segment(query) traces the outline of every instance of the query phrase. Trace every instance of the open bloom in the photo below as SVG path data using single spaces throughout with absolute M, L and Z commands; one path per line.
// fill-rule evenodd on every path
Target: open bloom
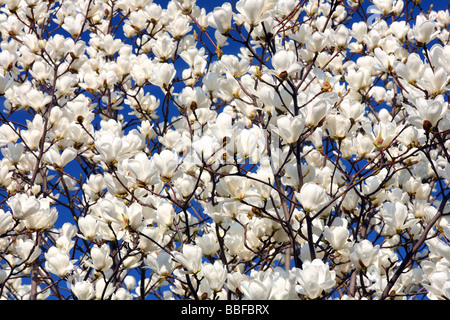
M 306 126 L 311 127 L 311 126 L 315 126 L 321 122 L 326 116 L 326 115 L 330 108 L 330 104 L 325 100 L 320 100 L 314 103 L 309 103 L 301 110 L 304 116 Z
M 301 65 L 297 61 L 296 54 L 292 51 L 283 50 L 279 50 L 272 58 L 272 64 L 274 69 L 274 73 L 280 78 L 284 78 L 292 74 L 301 70 Z
M 31 239 L 23 240 L 24 239 L 20 239 L 17 241 L 17 245 L 16 250 L 18 255 L 23 261 L 27 261 L 28 264 L 30 264 L 39 257 L 42 251 L 38 246 L 37 248 L 35 241 Z
M 364 239 L 358 243 L 353 247 L 353 251 L 350 256 L 351 261 L 359 268 L 367 268 L 373 263 L 374 263 L 378 255 L 379 249 L 379 245 L 373 246 L 372 242 L 366 239 Z
M 375 61 L 378 62 L 374 65 L 374 69 L 378 71 L 388 72 L 388 73 L 392 71 L 393 70 L 396 59 L 395 55 L 386 53 L 386 52 L 379 48 L 375 48 L 374 52 L 375 54 L 375 58 L 379 61 Z
M 420 57 L 417 53 L 413 53 L 408 56 L 408 60 L 404 63 L 397 60 L 394 64 L 394 70 L 400 78 L 404 79 L 405 81 L 414 83 L 415 82 L 422 77 L 422 75 L 426 67 Z
M 58 210 L 54 207 L 50 208 L 50 204 L 49 201 L 43 201 L 47 199 L 40 199 L 40 205 L 39 209 L 35 211 L 32 215 L 28 216 L 24 221 L 26 226 L 29 230 L 40 230 L 47 229 L 53 226 L 56 221 L 58 217 Z
M 163 150 L 160 154 L 156 154 L 153 156 L 153 160 L 157 169 L 159 170 L 161 177 L 168 179 L 170 179 L 173 175 L 178 165 L 178 156 L 173 152 L 169 150 Z
M 230 3 L 226 2 L 220 7 L 215 7 L 212 13 L 209 14 L 208 18 L 208 22 L 210 26 L 217 30 L 222 34 L 227 34 L 231 30 L 232 8 Z
M 38 199 L 34 196 L 29 196 L 25 194 L 20 193 L 8 199 L 7 204 L 12 209 L 13 215 L 16 219 L 23 220 L 27 218 L 36 212 L 40 207 L 40 203 Z
M 164 226 L 169 227 L 171 226 L 173 221 L 174 211 L 172 205 L 168 203 L 162 203 L 164 204 L 160 205 L 156 211 L 156 217 L 159 223 Z
M 11 230 L 14 225 L 13 217 L 12 217 L 11 213 L 7 212 L 4 211 L 0 209 L 0 235 L 2 235 Z
M 300 192 L 296 193 L 296 198 L 307 212 L 318 210 L 325 205 L 326 205 L 329 200 L 329 196 L 326 194 L 326 190 L 321 186 L 313 182 L 307 182 L 301 188 Z
M 253 27 L 257 26 L 261 21 L 268 17 L 268 14 L 264 14 L 265 4 L 265 0 L 239 0 L 236 4 L 236 8 L 239 12 L 238 18 L 242 21 Z
M 87 215 L 84 217 L 80 217 L 78 221 L 78 226 L 83 238 L 86 239 L 94 239 L 98 235 L 98 231 L 99 227 L 97 221 L 98 220 L 91 215 Z
M 210 288 L 214 291 L 220 291 L 227 278 L 227 273 L 226 269 L 220 261 L 215 261 L 214 264 L 209 263 L 205 263 L 202 268 L 203 275 L 204 275 L 208 282 Z
M 123 142 L 121 137 L 116 135 L 111 132 L 106 132 L 101 134 L 99 138 L 95 141 L 96 148 L 99 153 L 100 154 L 94 158 L 107 163 L 113 163 L 119 160 L 121 154 Z
M 318 259 L 314 259 L 313 261 L 305 261 L 303 264 L 302 269 L 295 269 L 296 276 L 298 284 L 296 287 L 297 292 L 306 296 L 311 299 L 318 298 L 325 290 L 325 292 L 333 287 L 335 283 L 335 279 L 336 275 L 335 271 L 330 271 L 329 266 L 325 264 L 322 260 Z
M 420 97 L 415 100 L 414 103 L 417 109 L 419 114 L 424 122 L 427 121 L 434 127 L 438 122 L 438 121 L 444 117 L 447 110 L 447 102 L 446 104 L 440 95 L 437 99 L 425 99 Z
M 22 156 L 24 152 L 24 144 L 20 143 L 15 144 L 11 142 L 7 142 L 7 148 L 2 148 L 1 151 L 2 155 L 6 158 L 13 164 L 17 164 Z
M 449 77 L 447 71 L 442 67 L 437 68 L 434 70 L 429 67 L 424 69 L 423 73 L 419 79 L 416 80 L 419 86 L 426 90 L 429 94 L 433 96 L 440 93 L 444 91 L 448 84 Z
M 269 299 L 271 292 L 273 284 L 270 277 L 266 277 L 261 280 L 256 278 L 242 281 L 239 287 L 244 294 L 245 298 L 249 300 L 265 300 Z
M 145 185 L 157 183 L 156 174 L 158 173 L 154 166 L 154 163 L 149 159 L 145 153 L 142 152 L 137 154 L 134 158 L 127 161 L 127 168 L 132 176 L 137 180 L 138 184 L 141 184 Z
M 85 280 L 77 282 L 71 286 L 71 289 L 74 294 L 77 298 L 79 300 L 89 300 L 94 297 L 95 293 L 93 284 L 88 281 Z
M 326 240 L 330 243 L 333 248 L 334 249 L 338 250 L 346 248 L 349 246 L 349 242 L 347 241 L 349 237 L 349 232 L 346 226 L 337 226 L 331 227 L 325 226 L 324 229 L 324 233 L 323 233 Z
M 110 249 L 108 245 L 103 245 L 99 247 L 99 246 L 95 245 L 95 246 L 91 248 L 91 253 L 92 265 L 95 270 L 100 271 L 105 271 L 109 270 L 113 263 L 113 261 L 111 257 L 110 256 Z
M 165 275 L 169 275 L 172 271 L 174 267 L 174 263 L 171 256 L 166 252 L 161 250 L 159 253 L 154 253 L 148 254 L 145 260 L 144 261 L 147 266 L 148 266 L 155 272 L 159 275 L 163 276 Z
M 46 152 L 44 157 L 46 161 L 56 169 L 61 168 L 63 168 L 71 161 L 77 156 L 77 154 L 76 150 L 70 147 L 65 149 L 61 154 L 57 149 L 58 148 L 51 146 L 47 152 Z
M 214 233 L 207 233 L 196 239 L 196 244 L 201 248 L 203 255 L 208 256 L 213 256 L 220 248 L 220 246 L 216 236 Z
M 402 203 L 398 201 L 394 203 L 388 202 L 383 203 L 382 208 L 381 206 L 380 213 L 387 226 L 386 232 L 394 233 L 400 231 L 409 227 L 413 225 L 419 221 L 419 219 L 414 219 L 408 218 L 408 210 L 406 206 Z
M 159 60 L 160 62 L 164 62 L 172 58 L 175 53 L 176 49 L 176 48 L 175 44 L 173 40 L 168 34 L 164 34 L 164 35 L 160 37 L 152 42 L 152 51 Z
M 324 126 L 332 138 L 337 140 L 341 140 L 346 137 L 347 134 L 351 126 L 351 121 L 345 116 L 341 114 L 331 114 L 326 120 Z
M 279 134 L 282 138 L 284 142 L 288 144 L 292 144 L 296 142 L 299 138 L 299 137 L 302 132 L 304 127 L 304 123 L 302 118 L 298 117 L 294 117 L 282 116 L 277 119 L 277 129 Z
M 46 262 L 44 267 L 49 271 L 55 274 L 60 277 L 64 277 L 67 273 L 73 269 L 73 261 L 71 261 L 67 253 L 63 250 L 56 247 L 50 247 L 50 248 L 45 255 Z
M 175 68 L 173 64 L 167 63 L 157 63 L 153 68 L 151 73 L 150 74 L 150 79 L 151 83 L 164 89 L 167 89 L 169 85 L 175 76 L 176 72 Z
M 180 15 L 180 16 L 175 17 L 167 27 L 167 30 L 170 32 L 174 39 L 180 39 L 192 29 L 192 28 L 189 23 L 189 19 L 185 16 L 184 15 Z
M 413 26 L 414 37 L 416 41 L 423 44 L 427 44 L 428 43 L 435 38 L 438 33 L 439 32 L 435 30 L 435 22 L 431 20 L 426 20 L 426 19 L 423 15 L 419 15 L 416 19 L 416 23 L 414 27 Z
M 319 31 L 316 31 L 307 38 L 306 47 L 309 51 L 316 53 L 321 52 L 322 50 L 326 45 L 328 41 L 327 35 Z
M 202 266 L 202 251 L 200 247 L 195 245 L 188 245 L 183 246 L 182 254 L 177 251 L 173 252 L 174 259 L 178 262 L 185 268 L 187 273 L 197 273 L 201 270 Z

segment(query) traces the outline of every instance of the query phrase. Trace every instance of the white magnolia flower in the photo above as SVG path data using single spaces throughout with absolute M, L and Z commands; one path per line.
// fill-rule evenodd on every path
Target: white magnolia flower
M 82 280 L 75 283 L 75 284 L 71 285 L 71 289 L 72 291 L 79 300 L 88 300 L 92 299 L 95 295 L 94 287 L 92 283 L 91 282 L 86 280 Z
M 220 261 L 215 261 L 214 264 L 208 263 L 203 264 L 202 269 L 202 273 L 208 282 L 210 288 L 214 291 L 220 291 L 227 278 L 227 273 L 226 269 Z
M 299 138 L 304 128 L 304 123 L 302 117 L 294 117 L 282 116 L 277 119 L 277 125 L 278 133 L 286 144 L 294 144 Z
M 366 268 L 375 262 L 379 251 L 379 245 L 374 246 L 369 240 L 365 239 L 354 245 L 353 250 L 350 256 L 351 261 L 359 268 Z
M 173 64 L 167 63 L 159 63 L 155 65 L 154 65 L 151 71 L 150 75 L 150 79 L 149 79 L 151 83 L 164 89 L 167 89 L 169 85 L 175 77 L 176 73 L 175 66 L 174 68 Z
M 201 271 L 202 265 L 202 252 L 199 246 L 187 244 L 183 246 L 182 253 L 177 251 L 172 252 L 175 261 L 179 263 L 185 268 L 187 273 L 191 273 L 195 274 Z
M 29 196 L 23 193 L 19 193 L 7 200 L 7 205 L 11 208 L 12 212 L 14 218 L 22 220 L 26 219 L 38 211 L 41 205 L 39 200 L 34 196 Z
M 227 34 L 231 30 L 232 8 L 230 3 L 226 2 L 220 7 L 215 7 L 213 11 L 208 15 L 208 21 L 209 25 L 223 34 Z
M 380 214 L 390 230 L 385 231 L 394 234 L 397 232 L 407 228 L 419 222 L 419 219 L 416 219 L 409 217 L 408 208 L 402 203 L 398 201 L 394 203 L 390 202 L 386 202 L 382 204 L 382 206 L 380 210 Z
M 416 22 L 413 28 L 414 36 L 415 40 L 420 43 L 425 44 L 429 43 L 429 42 L 435 38 L 438 32 L 436 31 L 435 22 L 431 20 L 427 20 L 423 15 L 420 15 L 416 17 Z
M 274 73 L 280 78 L 284 78 L 293 74 L 300 71 L 302 68 L 297 59 L 295 52 L 291 51 L 283 50 L 279 50 L 272 58 L 272 64 L 274 69 Z
M 307 212 L 315 211 L 319 210 L 326 205 L 329 201 L 329 197 L 326 193 L 326 190 L 321 186 L 313 182 L 309 182 L 304 184 L 300 190 L 300 192 L 296 193 L 296 197 L 299 202 L 302 206 Z
M 162 250 L 158 253 L 152 253 L 146 256 L 145 263 L 150 268 L 161 276 L 168 275 L 173 271 L 174 267 L 174 263 L 172 258 L 168 252 Z
M 264 13 L 265 6 L 266 0 L 239 0 L 236 4 L 236 9 L 238 10 L 239 14 L 238 18 L 252 27 L 256 26 L 263 20 L 269 16 L 268 13 Z
M 155 166 L 160 173 L 161 177 L 169 179 L 173 176 L 179 164 L 178 157 L 176 154 L 168 150 L 164 150 L 159 154 L 155 154 L 152 159 L 154 162 Z
M 2 235 L 6 233 L 11 230 L 14 225 L 13 217 L 10 212 L 5 212 L 5 211 L 0 209 L 0 235 Z
M 270 278 L 271 277 L 267 277 L 262 281 L 258 279 L 254 279 L 246 280 L 242 281 L 239 287 L 244 294 L 245 298 L 249 300 L 267 300 L 270 296 L 272 288 L 272 282 Z
M 104 272 L 108 271 L 111 267 L 113 263 L 113 259 L 110 255 L 110 248 L 108 245 L 104 245 L 100 246 L 94 245 L 94 247 L 92 247 L 90 251 L 92 260 L 92 266 L 95 270 Z
M 73 269 L 73 260 L 71 260 L 66 252 L 62 250 L 55 247 L 50 247 L 45 256 L 46 261 L 45 264 L 46 269 L 58 276 L 63 277 L 69 272 Z

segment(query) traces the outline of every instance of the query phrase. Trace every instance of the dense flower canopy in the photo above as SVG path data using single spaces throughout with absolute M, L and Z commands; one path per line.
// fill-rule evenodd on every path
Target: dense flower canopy
M 449 11 L 424 7 L 418 0 L 373 0 L 369 7 L 358 0 L 239 0 L 202 8 L 203 0 L 76 0 L 62 1 L 2 0 L 0 8 L 0 160 L 0 299 L 359 299 L 450 299 L 450 113 L 449 109 L 450 57 Z

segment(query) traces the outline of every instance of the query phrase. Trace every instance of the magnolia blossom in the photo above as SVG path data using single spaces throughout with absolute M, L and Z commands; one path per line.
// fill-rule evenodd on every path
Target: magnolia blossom
M 184 245 L 182 253 L 177 251 L 173 252 L 174 259 L 182 265 L 186 270 L 186 272 L 195 274 L 201 270 L 201 263 L 202 253 L 200 247 L 193 245 Z
M 424 43 L 425 44 L 431 41 L 437 34 L 437 32 L 435 32 L 435 22 L 430 20 L 426 20 L 422 15 L 418 15 L 416 23 L 413 28 L 413 29 L 415 40 L 420 43 Z
M 264 282 L 258 279 L 244 280 L 240 285 L 240 289 L 249 300 L 267 300 L 270 296 L 272 285 L 270 277 L 266 277 Z
M 166 90 L 168 86 L 175 76 L 176 72 L 176 71 L 173 65 L 168 63 L 160 63 L 153 66 L 153 67 L 150 80 L 153 84 L 158 86 Z
M 314 299 L 320 296 L 324 290 L 326 291 L 333 287 L 335 283 L 335 279 L 336 275 L 334 271 L 330 271 L 329 267 L 320 260 L 316 259 L 312 261 L 305 261 L 303 264 L 302 269 L 296 269 L 296 275 L 298 283 L 296 290 L 298 293 L 306 295 L 309 299 Z
M 4 210 L 0 210 L 0 234 L 4 234 L 11 230 L 13 226 L 13 217 L 10 212 L 5 212 Z
M 236 3 L 236 7 L 239 12 L 239 18 L 249 25 L 253 27 L 259 24 L 264 18 L 269 15 L 264 15 L 265 4 L 265 0 L 240 0 Z
M 73 261 L 71 261 L 67 253 L 55 247 L 51 247 L 45 255 L 46 261 L 46 268 L 51 272 L 60 277 L 64 277 L 67 273 L 71 271 L 73 267 Z
M 365 239 L 354 245 L 354 248 L 350 258 L 358 267 L 362 268 L 366 268 L 371 265 L 376 258 L 379 250 L 379 245 L 374 246 L 369 240 Z
M 31 239 L 25 240 L 20 239 L 18 243 L 18 246 L 17 251 L 19 255 L 19 257 L 24 261 L 28 261 L 26 262 L 31 263 L 39 257 L 42 252 L 41 248 L 36 247 L 35 241 Z
M 153 160 L 157 169 L 158 169 L 162 177 L 170 179 L 173 175 L 178 165 L 178 159 L 177 155 L 172 152 L 168 150 L 164 150 L 159 154 L 154 155 Z
M 300 190 L 300 192 L 296 193 L 296 197 L 302 206 L 306 211 L 314 211 L 318 210 L 327 204 L 328 196 L 327 196 L 323 187 L 312 182 L 309 182 L 304 184 Z
M 214 291 L 218 291 L 221 289 L 227 278 L 227 272 L 225 268 L 220 261 L 217 261 L 213 264 L 204 264 L 202 267 L 202 272 L 205 277 L 207 280 L 210 288 Z
M 154 253 L 148 255 L 144 263 L 161 276 L 168 275 L 173 271 L 174 267 L 174 263 L 171 256 L 166 252 L 161 250 L 158 254 Z
M 230 4 L 231 3 L 226 2 L 220 7 L 216 7 L 208 17 L 208 21 L 210 25 L 221 33 L 226 34 L 231 30 L 232 8 Z
M 54 207 L 50 208 L 48 201 L 41 201 L 40 209 L 25 219 L 24 222 L 26 226 L 29 230 L 36 230 L 47 229 L 53 226 L 58 218 L 58 210 Z
M 277 119 L 277 123 L 280 135 L 287 144 L 291 144 L 295 143 L 298 139 L 304 128 L 304 124 L 302 118 L 297 117 L 290 119 L 286 116 L 287 117 L 280 117 Z
M 25 194 L 20 193 L 13 197 L 8 200 L 8 204 L 12 211 L 13 217 L 23 220 L 26 219 L 39 210 L 40 206 L 40 201 L 34 196 L 29 196 Z
M 16 144 L 13 143 L 8 141 L 7 148 L 1 150 L 3 156 L 13 163 L 18 163 L 24 151 L 24 147 L 22 143 Z
M 211 256 L 216 252 L 219 250 L 220 246 L 214 234 L 212 233 L 208 233 L 204 235 L 203 235 L 197 239 L 197 243 L 196 244 L 201 248 L 203 255 L 207 256 Z
M 85 281 L 80 281 L 75 283 L 72 287 L 72 291 L 76 296 L 79 300 L 89 300 L 93 298 L 95 293 L 94 291 L 94 287 L 92 283 L 84 280 Z
M 324 235 L 325 239 L 329 242 L 334 249 L 339 250 L 350 247 L 349 246 L 349 244 L 348 240 L 349 236 L 349 232 L 346 226 L 339 226 L 331 227 L 325 226 L 324 229 Z
M 415 102 L 417 108 L 420 115 L 424 121 L 428 121 L 432 126 L 436 126 L 438 122 L 444 115 L 447 111 L 445 108 L 445 103 L 441 99 L 431 100 L 432 101 L 421 98 L 417 98 Z
M 272 58 L 272 62 L 274 69 L 275 74 L 280 78 L 284 78 L 292 74 L 301 70 L 301 66 L 298 62 L 294 52 L 293 51 L 279 50 Z
M 110 251 L 109 246 L 105 246 L 97 247 L 99 246 L 95 246 L 91 249 L 92 265 L 95 270 L 102 271 L 106 271 L 112 266 L 113 262 L 112 258 L 110 256 Z

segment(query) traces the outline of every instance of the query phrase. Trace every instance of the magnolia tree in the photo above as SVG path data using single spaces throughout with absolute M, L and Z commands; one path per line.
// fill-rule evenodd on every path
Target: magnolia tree
M 63 1 L 1 0 L 0 100 L 3 107 L 0 114 L 0 202 L 0 295 L 5 299 L 450 299 L 450 153 L 450 114 L 448 101 L 450 72 L 449 12 L 422 7 L 419 0 L 373 0 L 368 6 L 357 0 L 244 0 L 221 3 L 207 11 L 199 0 L 175 0 L 159 3 L 146 0 L 105 0 Z

